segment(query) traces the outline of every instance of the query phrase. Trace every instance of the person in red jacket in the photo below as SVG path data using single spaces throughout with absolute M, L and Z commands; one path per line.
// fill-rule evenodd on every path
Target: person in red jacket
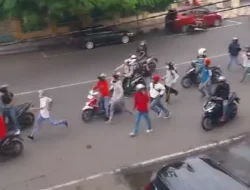
M 93 90 L 98 90 L 100 94 L 100 98 L 98 104 L 100 109 L 104 109 L 105 111 L 105 120 L 108 120 L 109 118 L 109 105 L 110 97 L 108 81 L 106 79 L 106 74 L 102 73 L 100 74 L 99 74 L 97 78 L 98 78 L 98 82 L 96 84 L 93 88 Z
M 147 91 L 146 92 L 146 87 L 142 84 L 138 84 L 136 87 L 137 91 L 134 95 L 134 108 L 136 111 L 135 116 L 135 120 L 133 132 L 131 133 L 130 134 L 131 137 L 138 135 L 140 121 L 142 116 L 144 118 L 146 122 L 147 128 L 146 132 L 148 133 L 152 132 L 151 122 L 149 117 L 148 110 L 149 97 Z

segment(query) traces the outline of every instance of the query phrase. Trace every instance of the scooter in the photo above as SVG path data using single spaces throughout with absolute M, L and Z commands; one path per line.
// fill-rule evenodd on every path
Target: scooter
M 130 84 L 126 83 L 123 82 L 123 85 L 124 93 L 127 97 L 128 96 L 134 93 L 136 89 L 136 85 L 138 84 L 142 84 L 145 85 L 145 82 L 142 76 L 141 75 L 137 75 L 133 77 L 132 78 L 130 82 Z
M 200 78 L 199 74 L 196 73 L 196 61 L 192 61 L 191 63 L 191 67 L 187 70 L 185 75 L 181 80 L 181 84 L 183 88 L 189 88 L 193 85 L 194 85 L 198 86 L 200 82 Z M 218 82 L 218 77 L 222 75 L 222 71 L 219 66 L 211 66 L 212 75 L 211 80 L 212 84 L 217 84 Z
M 22 104 L 16 106 L 16 109 L 17 119 L 19 123 L 21 129 L 25 129 L 25 128 L 33 126 L 35 118 L 34 114 L 28 110 L 32 107 L 33 107 L 33 104 L 30 102 L 26 102 Z
M 32 126 L 34 123 L 35 117 L 33 113 L 28 110 L 32 107 L 33 107 L 33 104 L 31 102 L 28 102 L 15 106 L 16 110 L 16 116 L 20 129 L 22 130 Z M 4 107 L 2 108 L 3 114 L 5 111 L 5 109 L 9 109 Z M 8 119 L 5 121 L 9 126 L 8 121 L 9 123 Z
M 95 92 L 92 90 L 90 90 L 88 95 L 87 97 L 87 101 L 82 109 L 82 120 L 87 123 L 92 121 L 94 116 L 103 116 L 105 115 L 105 111 L 101 108 L 100 108 L 98 104 L 97 97 L 99 93 L 100 92 Z M 119 113 L 123 111 L 124 105 L 120 105 L 115 108 L 115 113 Z M 121 102 L 121 104 L 124 104 L 124 102 Z
M 23 152 L 24 146 L 22 138 L 20 136 L 20 130 L 16 130 L 18 131 L 12 131 L 8 133 L 6 137 L 1 140 L 0 141 L 0 154 L 4 156 L 11 157 L 15 157 L 19 156 Z
M 202 129 L 206 131 L 210 131 L 220 124 L 222 124 L 229 121 L 233 119 L 237 116 L 238 108 L 237 104 L 239 104 L 240 100 L 240 99 L 235 92 L 233 92 L 230 97 L 228 101 L 228 108 L 226 117 L 227 119 L 226 120 L 222 122 L 220 119 L 222 117 L 223 113 L 223 102 L 221 99 L 214 97 L 212 97 L 209 99 L 207 101 L 203 106 L 203 109 L 204 113 L 202 117 L 201 123 Z
M 188 34 L 192 34 L 202 32 L 207 31 L 208 28 L 206 24 L 204 22 L 201 27 L 200 25 L 198 28 L 197 24 L 192 24 L 188 25 L 186 32 Z

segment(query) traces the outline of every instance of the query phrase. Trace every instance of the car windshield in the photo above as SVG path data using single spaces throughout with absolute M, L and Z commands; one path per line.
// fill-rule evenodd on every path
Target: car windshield
M 221 170 L 202 160 L 198 158 L 192 158 L 187 160 L 177 167 L 168 167 L 166 171 L 161 171 L 158 176 L 163 183 L 170 189 L 183 190 L 247 190 L 246 186 L 245 186 Z

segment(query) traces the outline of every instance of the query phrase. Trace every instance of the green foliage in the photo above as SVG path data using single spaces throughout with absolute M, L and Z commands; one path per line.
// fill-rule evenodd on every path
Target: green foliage
M 151 12 L 163 10 L 174 0 L 0 0 L 0 17 L 15 18 L 19 19 L 25 26 L 25 30 L 37 30 L 40 28 L 36 25 L 40 25 L 45 22 L 48 23 L 56 23 L 61 21 L 67 18 L 78 18 L 82 20 L 89 17 L 104 17 L 112 18 L 116 16 L 129 16 L 139 12 L 146 11 Z

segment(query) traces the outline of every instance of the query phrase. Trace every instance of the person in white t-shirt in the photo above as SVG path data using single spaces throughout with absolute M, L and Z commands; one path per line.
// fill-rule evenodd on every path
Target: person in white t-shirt
M 153 75 L 155 76 L 152 76 L 152 82 L 150 84 L 150 90 L 149 92 L 151 101 L 150 106 L 151 110 L 157 113 L 158 117 L 161 117 L 162 111 L 164 114 L 164 118 L 168 118 L 170 115 L 170 113 L 168 109 L 164 107 L 164 106 L 161 101 L 161 99 L 164 95 L 165 93 L 165 89 L 164 85 L 160 83 L 160 81 L 161 77 L 157 75 Z
M 68 123 L 67 120 L 54 120 L 50 118 L 50 111 L 52 103 L 52 99 L 44 95 L 45 91 L 44 90 L 40 90 L 39 92 L 38 90 L 40 101 L 40 106 L 41 107 L 32 109 L 32 110 L 36 110 L 40 112 L 39 113 L 36 119 L 31 135 L 28 136 L 28 139 L 29 137 L 32 141 L 34 138 L 34 136 L 41 127 L 43 122 L 45 121 L 49 121 L 50 125 L 55 126 L 63 125 L 67 127 L 68 127 Z

